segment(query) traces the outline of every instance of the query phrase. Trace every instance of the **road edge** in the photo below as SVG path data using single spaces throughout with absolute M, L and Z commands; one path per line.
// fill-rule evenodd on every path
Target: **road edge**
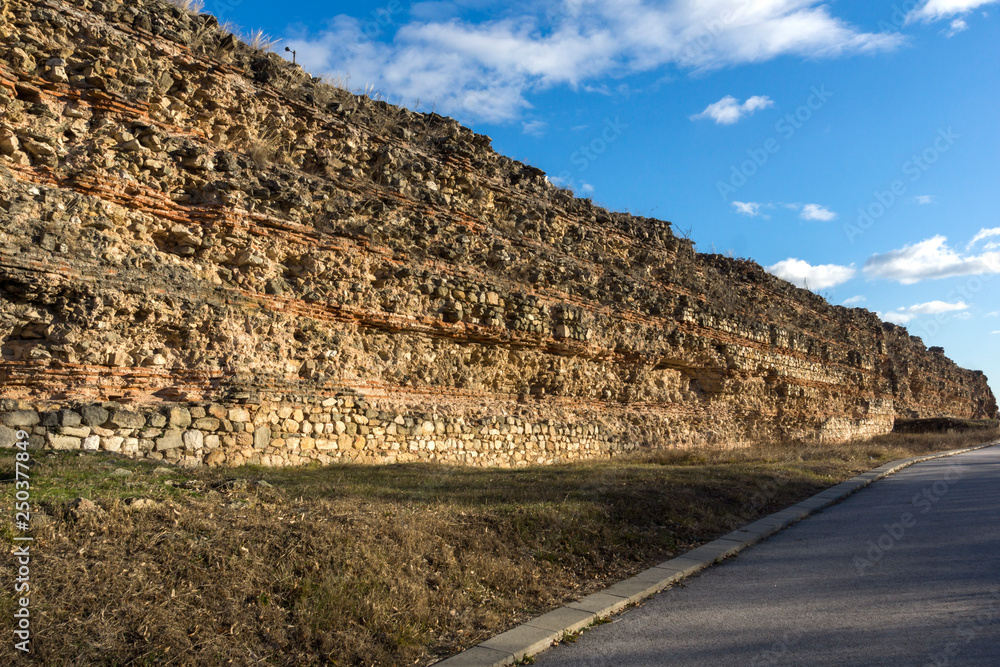
M 595 623 L 656 594 L 687 577 L 730 557 L 826 507 L 839 502 L 871 484 L 916 463 L 960 454 L 1000 445 L 999 440 L 981 445 L 889 462 L 829 488 L 781 511 L 769 515 L 607 588 L 535 618 L 435 664 L 441 667 L 506 667 L 544 651 L 568 634 L 579 632 Z

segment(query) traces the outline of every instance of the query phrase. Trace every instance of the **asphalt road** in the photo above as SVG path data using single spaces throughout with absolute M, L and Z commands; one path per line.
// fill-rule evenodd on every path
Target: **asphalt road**
M 569 666 L 692 665 L 705 666 L 824 665 L 934 666 L 969 665 L 1000 667 L 1000 445 L 990 448 L 913 465 L 808 518 L 615 618 L 614 622 L 589 629 L 572 644 L 562 644 L 535 657 L 537 666 Z

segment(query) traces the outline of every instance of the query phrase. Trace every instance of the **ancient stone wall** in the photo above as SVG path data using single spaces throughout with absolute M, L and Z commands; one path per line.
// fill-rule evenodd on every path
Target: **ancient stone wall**
M 192 463 L 436 460 L 505 465 L 607 455 L 636 448 L 750 442 L 771 436 L 841 441 L 889 431 L 896 416 L 994 417 L 997 405 L 985 379 L 865 310 L 840 308 L 769 275 L 753 262 L 699 254 L 664 221 L 609 212 L 550 184 L 542 172 L 492 152 L 489 139 L 438 115 L 414 113 L 328 86 L 274 55 L 255 51 L 220 29 L 212 17 L 191 15 L 160 1 L 8 0 L 0 13 L 0 393 L 0 420 L 10 429 L 26 418 L 39 446 L 98 447 Z M 182 427 L 173 416 L 185 410 L 193 422 Z
M 16 443 L 18 430 L 26 431 L 34 447 L 61 450 L 108 451 L 184 465 L 253 463 L 269 466 L 299 465 L 312 462 L 323 464 L 339 462 L 386 463 L 422 461 L 498 466 L 550 463 L 554 461 L 604 457 L 636 448 L 594 423 L 533 422 L 517 417 L 468 418 L 444 415 L 385 412 L 368 407 L 364 399 L 341 396 L 322 400 L 312 397 L 296 403 L 266 403 L 228 407 L 218 404 L 173 405 L 169 407 L 125 406 L 111 402 L 40 412 L 8 401 L 0 415 L 0 446 L 9 447 Z

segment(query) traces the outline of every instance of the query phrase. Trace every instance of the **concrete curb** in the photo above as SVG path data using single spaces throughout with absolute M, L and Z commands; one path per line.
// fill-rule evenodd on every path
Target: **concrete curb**
M 545 650 L 568 634 L 576 632 L 631 605 L 639 602 L 702 570 L 847 497 L 874 482 L 916 463 L 955 455 L 999 445 L 1000 440 L 987 444 L 930 455 L 909 458 L 888 463 L 836 485 L 790 507 L 765 517 L 599 592 L 540 616 L 436 664 L 442 667 L 506 667 Z

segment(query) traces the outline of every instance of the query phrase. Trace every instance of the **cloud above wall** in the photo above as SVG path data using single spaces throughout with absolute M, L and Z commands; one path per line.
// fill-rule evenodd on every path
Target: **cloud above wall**
M 500 122 L 517 119 L 530 107 L 529 94 L 555 86 L 583 87 L 601 78 L 673 67 L 689 72 L 701 72 L 735 65 L 764 62 L 784 56 L 812 59 L 889 51 L 901 45 L 905 38 L 897 33 L 870 33 L 832 15 L 829 4 L 812 0 L 779 0 L 749 3 L 744 0 L 674 0 L 666 3 L 643 0 L 566 0 L 508 5 L 499 19 L 477 23 L 424 11 L 422 19 L 398 26 L 391 19 L 373 34 L 368 24 L 343 14 L 332 19 L 323 31 L 290 35 L 284 42 L 298 52 L 298 60 L 309 72 L 350 75 L 350 87 L 362 88 L 370 84 L 387 96 L 410 103 L 417 98 L 459 118 Z M 741 103 L 759 106 L 766 98 Z
M 963 319 L 967 319 L 965 311 L 970 307 L 964 302 L 950 303 L 936 300 L 907 307 L 884 313 L 877 313 L 883 320 L 897 324 L 904 325 L 910 322 L 917 317 L 927 315 L 937 315 L 947 313 L 958 313 L 954 316 Z
M 994 243 L 987 244 L 979 254 L 962 254 L 950 247 L 945 236 L 939 234 L 929 239 L 881 254 L 872 255 L 864 264 L 863 271 L 866 278 L 892 280 L 905 284 L 912 284 L 927 280 L 969 275 L 984 275 L 1000 273 L 1000 251 Z M 999 230 L 982 229 L 967 247 L 967 251 L 972 249 L 976 243 L 995 235 Z
M 853 267 L 830 264 L 814 266 L 805 261 L 793 257 L 764 268 L 771 274 L 788 281 L 797 286 L 815 291 L 833 287 L 845 283 L 855 276 L 857 272 Z

